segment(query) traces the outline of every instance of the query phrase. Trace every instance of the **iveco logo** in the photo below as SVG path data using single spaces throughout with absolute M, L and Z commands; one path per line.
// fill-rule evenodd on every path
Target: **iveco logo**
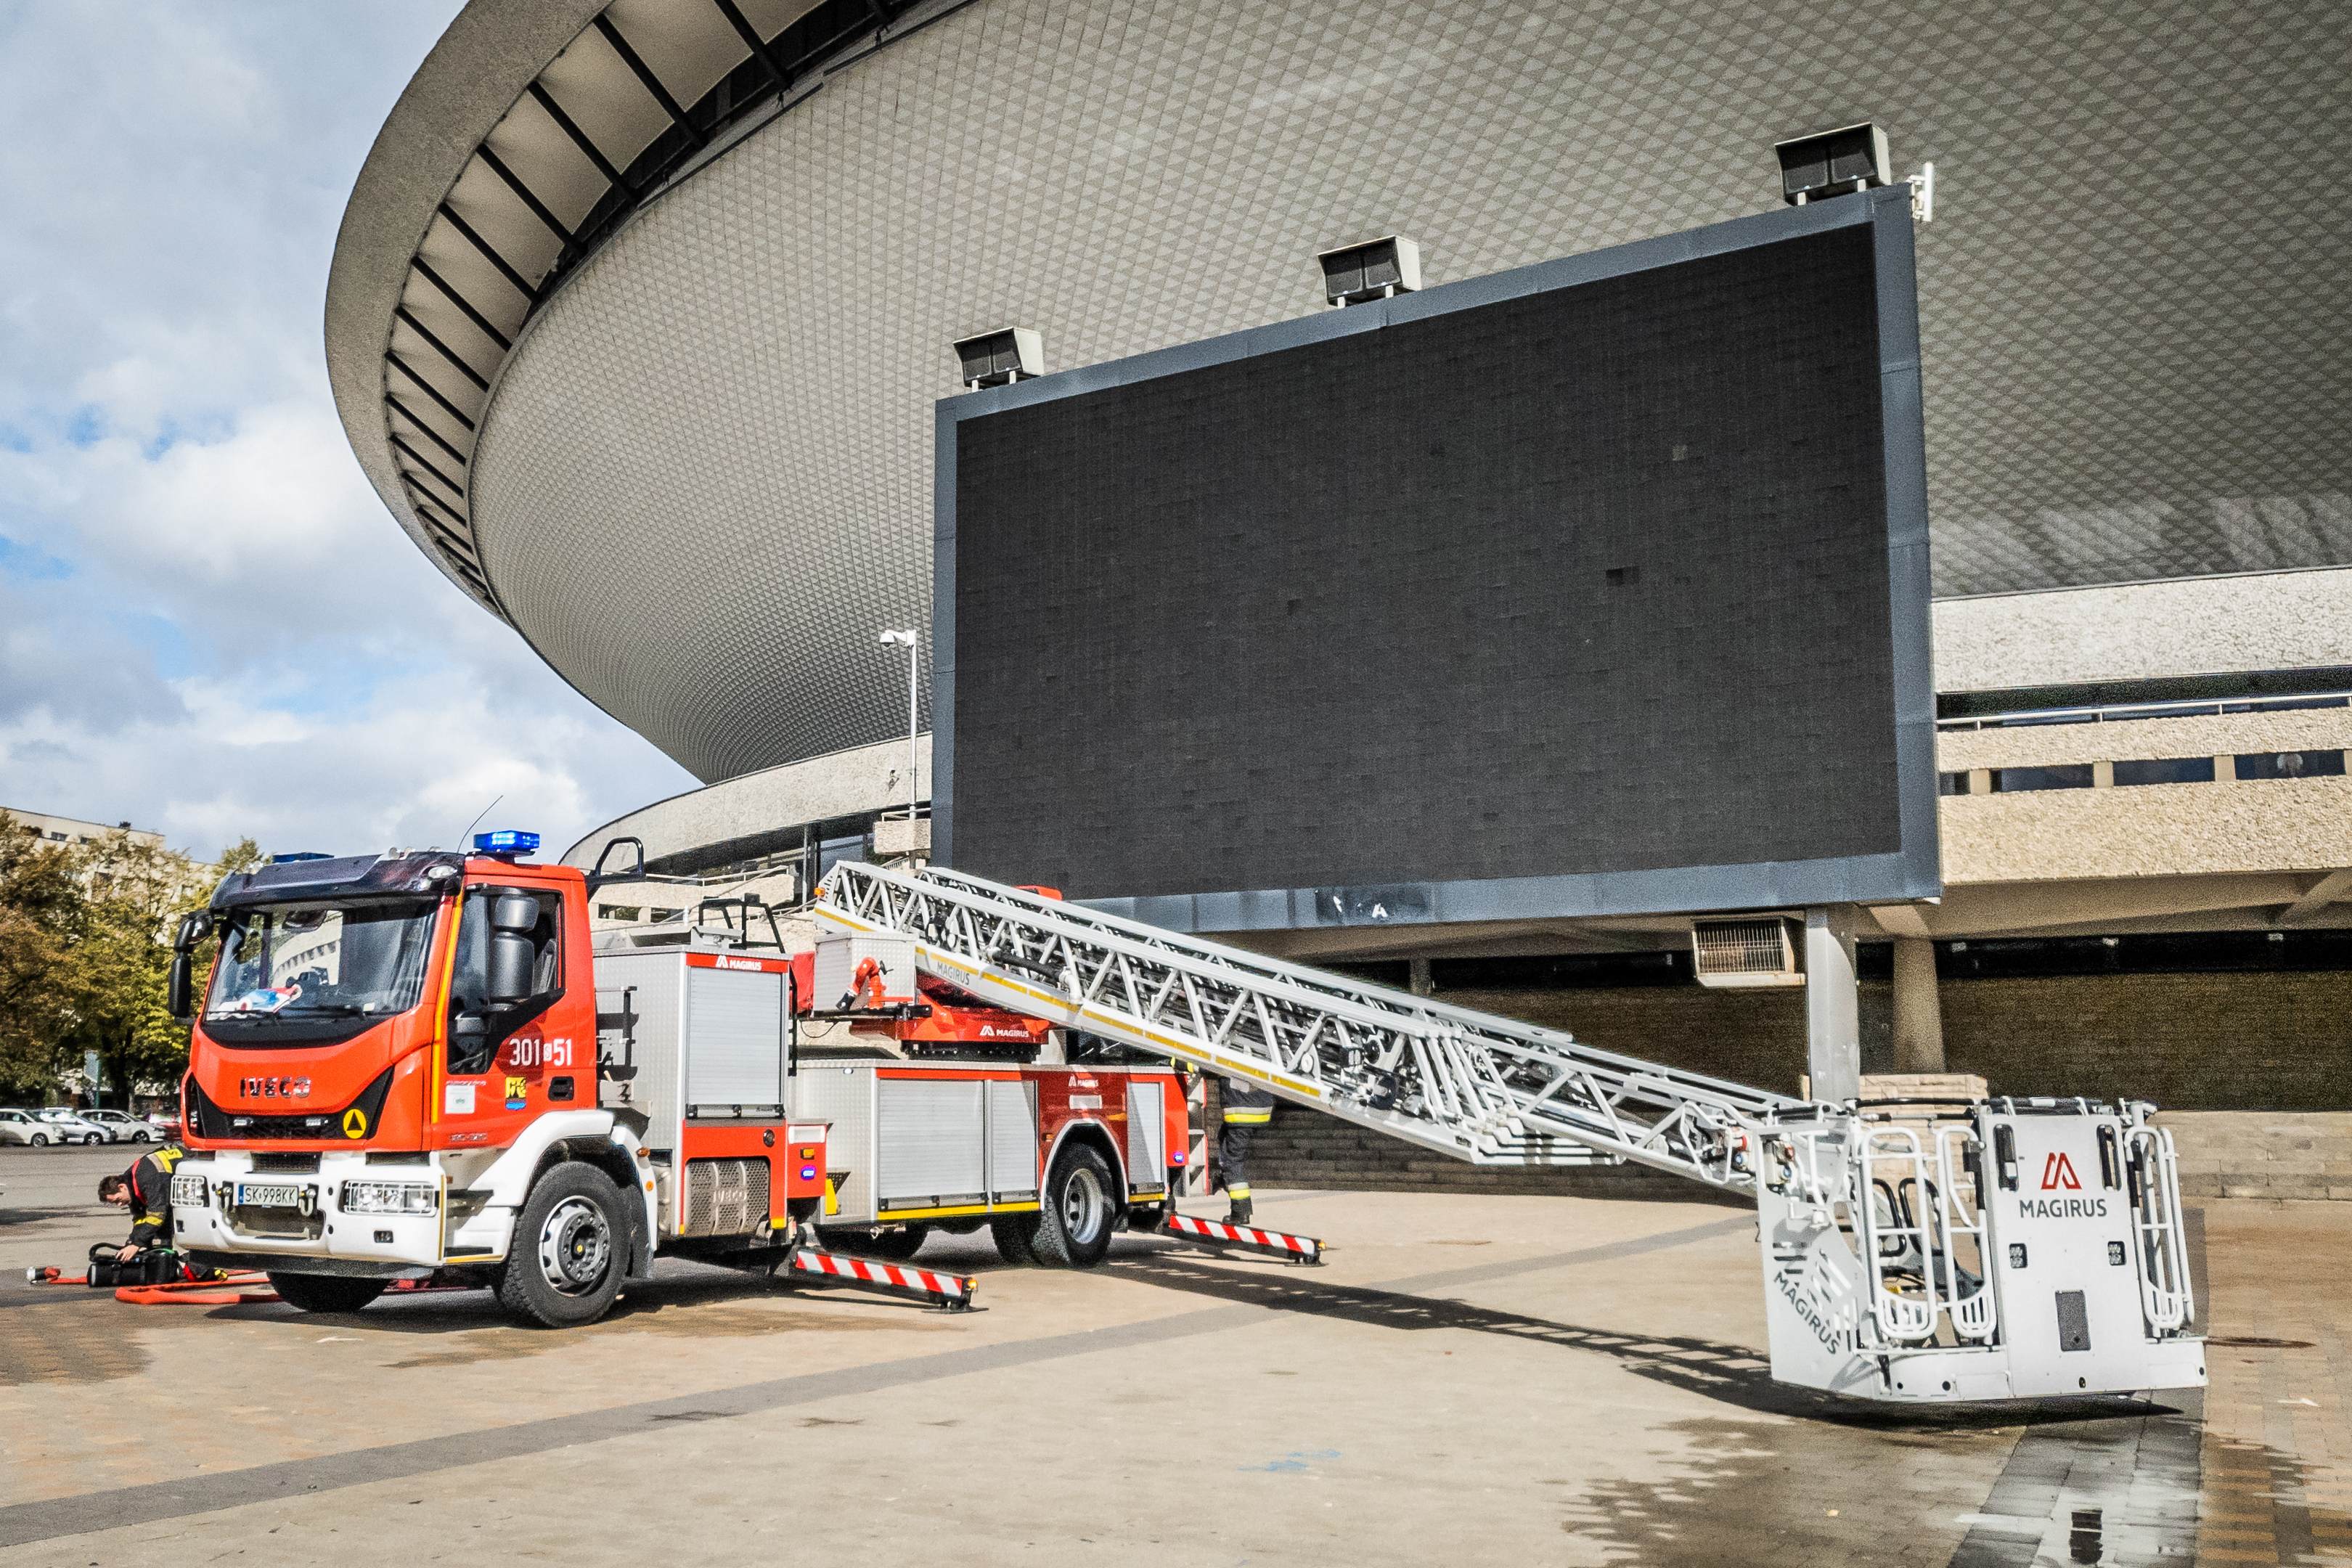
M 311 1093 L 311 1081 L 307 1078 L 270 1077 L 249 1077 L 239 1079 L 239 1094 L 242 1099 L 305 1099 Z

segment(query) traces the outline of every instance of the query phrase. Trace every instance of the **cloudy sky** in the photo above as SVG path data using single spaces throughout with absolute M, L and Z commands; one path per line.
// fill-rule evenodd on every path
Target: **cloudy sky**
M 0 0 L 0 805 L 139 825 L 206 858 L 246 834 L 270 848 L 338 852 L 450 842 L 495 795 L 498 824 L 538 829 L 556 846 L 630 806 L 692 786 L 689 775 L 574 693 L 511 634 L 444 581 L 392 522 L 360 472 L 334 417 L 320 343 L 325 279 L 343 204 L 377 128 L 458 0 L 190 0 L 142 5 Z

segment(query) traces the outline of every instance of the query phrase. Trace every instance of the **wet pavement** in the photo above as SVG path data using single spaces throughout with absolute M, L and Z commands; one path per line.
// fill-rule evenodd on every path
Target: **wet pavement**
M 955 1315 L 673 1265 L 593 1330 L 557 1334 L 511 1326 L 481 1291 L 382 1301 L 358 1315 L 308 1317 L 279 1305 L 135 1309 L 79 1289 L 23 1288 L 26 1264 L 72 1263 L 121 1224 L 89 1191 L 130 1151 L 0 1151 L 0 1564 L 228 1558 L 252 1563 L 555 1558 L 575 1564 L 799 1554 L 818 1561 L 939 1552 L 960 1563 L 1402 1563 L 2026 1564 L 2352 1563 L 2352 1205 L 2209 1202 L 2198 1227 L 2212 1386 L 2200 1399 L 2090 1402 L 2034 1412 L 1893 1411 L 1823 1402 L 1769 1380 L 1752 1223 L 1727 1207 L 1551 1198 L 1318 1193 L 1269 1194 L 1261 1218 L 1334 1243 L 1321 1269 L 1214 1257 L 1151 1238 L 1121 1238 L 1109 1267 L 1091 1276 L 1002 1268 L 982 1237 L 934 1237 L 922 1261 L 981 1273 L 981 1312 Z

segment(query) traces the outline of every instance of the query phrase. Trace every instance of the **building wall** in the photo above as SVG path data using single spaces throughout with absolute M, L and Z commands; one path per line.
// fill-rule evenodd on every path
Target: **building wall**
M 1944 982 L 1940 988 L 1948 1068 L 1982 1074 L 1996 1095 L 2095 1094 L 2148 1099 L 2169 1110 L 2316 1111 L 2352 1106 L 2352 972 L 2120 974 Z
M 14 824 L 19 830 L 29 832 L 47 841 L 63 844 L 89 845 L 119 832 L 131 843 L 163 847 L 164 841 L 163 834 L 133 828 L 128 823 L 110 825 L 13 808 L 0 807 L 0 816 Z
M 2291 1121 L 2352 1106 L 2352 972 L 2091 975 L 1944 981 L 1940 986 L 1948 1069 L 1984 1075 L 1993 1094 L 2125 1097 L 2151 1100 L 2173 1114 L 2186 1160 L 2218 1194 L 2225 1168 L 2233 1173 L 2295 1156 L 2271 1149 L 2249 1112 L 2277 1112 Z M 1799 1092 L 1805 1049 L 1802 991 L 1708 991 L 1694 984 L 1548 991 L 1443 991 L 1443 1000 L 1570 1031 L 1596 1047 L 1793 1095 Z M 1258 1145 L 1253 1175 L 1260 1184 L 1703 1198 L 1706 1190 L 1688 1181 L 1633 1168 L 1552 1172 L 1488 1171 L 1428 1153 L 1305 1108 L 1284 1105 Z M 1864 982 L 1862 998 L 1865 1070 L 1891 1070 L 1888 984 Z M 2295 1195 L 2331 1196 L 2324 1178 Z M 2334 1183 L 2352 1196 L 2352 1170 Z M 2241 1112 L 2225 1118 L 2179 1113 Z M 2207 1148 L 2225 1130 L 2227 1144 Z M 2352 1158 L 2352 1146 L 2327 1154 Z
M 1643 9 L 1357 0 L 1315 7 L 986 0 L 859 59 L 649 203 L 545 298 L 493 382 L 467 489 L 480 559 L 515 624 L 581 689 L 707 780 L 895 736 L 904 714 L 900 670 L 873 646 L 881 626 L 927 626 L 934 401 L 952 389 L 950 342 L 1009 321 L 1037 329 L 1057 373 L 1321 309 L 1312 256 L 1326 246 L 1391 231 L 1416 237 L 1433 286 L 1759 211 L 1776 201 L 1771 143 L 1872 114 L 1890 124 L 1900 169 L 1937 162 L 1942 210 L 1917 241 L 1936 588 L 1945 596 L 2345 563 L 2352 558 L 2352 473 L 2333 422 L 2352 370 L 2345 299 L 2326 281 L 2343 247 L 2347 88 L 2324 7 L 2170 4 L 2130 19 L 2095 4 L 1908 8 L 1898 47 L 1822 48 L 1821 40 L 1885 33 L 1884 6 L 1696 1 Z M 338 382 L 347 400 L 380 403 L 387 309 L 347 328 L 370 368 Z M 2215 205 L 2251 145 L 2321 182 L 2237 180 Z M 377 410 L 353 428 L 394 495 Z M 501 204 L 493 175 L 475 171 L 456 204 Z

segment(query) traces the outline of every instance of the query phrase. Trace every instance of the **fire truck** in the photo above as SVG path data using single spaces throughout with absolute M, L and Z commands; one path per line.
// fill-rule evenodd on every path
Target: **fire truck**
M 171 1005 L 194 1023 L 173 1195 L 176 1242 L 197 1266 L 264 1270 L 283 1300 L 306 1310 L 357 1310 L 402 1279 L 488 1286 L 518 1318 L 552 1327 L 593 1321 L 662 1255 L 872 1287 L 950 1305 L 969 1303 L 971 1279 L 905 1265 L 930 1230 L 989 1231 L 1009 1259 L 1072 1268 L 1101 1263 L 1118 1229 L 1163 1222 L 1188 1155 L 1186 1084 L 1171 1066 L 982 1002 L 916 970 L 909 939 L 846 933 L 796 954 L 754 941 L 753 911 L 656 947 L 592 942 L 587 900 L 610 873 L 526 862 L 534 835 L 479 835 L 473 851 L 294 858 L 229 877 L 177 933 Z M 221 944 L 199 1009 L 191 957 L 209 933 Z
M 909 1255 L 928 1227 L 991 1228 L 1008 1258 L 1080 1268 L 1100 1261 L 1120 1223 L 1313 1262 L 1317 1243 L 1176 1214 L 1170 1201 L 1191 1168 L 1179 1060 L 1468 1163 L 1520 1167 L 1633 1162 L 1754 1201 L 1772 1376 L 1851 1400 L 1898 1403 L 2013 1401 L 2200 1386 L 2206 1382 L 2172 1139 L 2145 1102 L 2000 1098 L 1907 1109 L 1807 1101 L 1605 1051 L 1571 1036 L 1258 955 L 953 870 L 837 863 L 817 890 L 814 952 L 754 952 L 747 921 L 726 940 L 591 955 L 583 901 L 603 873 L 521 864 L 517 839 L 492 834 L 468 857 L 437 852 L 299 863 L 231 878 L 181 933 L 173 999 L 186 1008 L 192 951 L 208 929 L 223 934 L 184 1093 L 190 1155 L 175 1169 L 175 1222 L 199 1261 L 263 1268 L 297 1307 L 354 1308 L 397 1278 L 429 1274 L 492 1285 L 517 1313 L 550 1325 L 592 1320 L 662 1251 L 965 1300 L 971 1281 L 828 1250 L 828 1241 Z

